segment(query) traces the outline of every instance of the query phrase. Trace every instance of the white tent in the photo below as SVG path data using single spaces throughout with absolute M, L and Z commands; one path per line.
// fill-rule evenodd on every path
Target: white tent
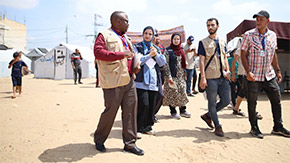
M 9 70 L 8 67 L 10 62 L 13 58 L 13 53 L 17 51 L 18 50 L 13 49 L 10 49 L 6 50 L 0 50 L 0 77 L 7 77 L 11 76 L 11 67 Z M 30 70 L 31 60 L 24 55 L 21 56 L 22 60 L 26 63 Z
M 35 61 L 46 54 L 48 52 L 47 49 L 43 48 L 33 48 L 35 49 L 31 49 L 28 53 L 24 54 L 24 55 L 30 59 L 31 59 L 31 67 L 30 65 L 32 73 L 34 73 L 35 65 Z
M 82 74 L 82 78 L 88 78 L 95 75 L 94 62 L 94 57 L 93 52 L 90 48 L 67 44 L 62 43 L 58 46 L 57 46 L 50 51 L 44 56 L 35 61 L 35 66 L 34 77 L 37 78 L 46 78 L 58 80 L 67 79 L 71 79 L 75 76 L 73 76 L 73 71 L 71 63 L 71 54 L 76 50 L 74 49 L 79 49 L 80 52 L 83 58 L 83 60 L 81 60 Z

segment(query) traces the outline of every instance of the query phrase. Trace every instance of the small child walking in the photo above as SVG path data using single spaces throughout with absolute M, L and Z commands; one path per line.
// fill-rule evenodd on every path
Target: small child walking
M 22 92 L 22 67 L 24 67 L 24 69 L 28 69 L 28 67 L 25 62 L 21 60 L 22 52 L 15 52 L 13 55 L 14 59 L 10 61 L 8 68 L 10 69 L 12 67 L 11 75 L 13 87 L 13 96 L 10 98 L 16 98 L 16 90 L 17 88 L 20 96 Z

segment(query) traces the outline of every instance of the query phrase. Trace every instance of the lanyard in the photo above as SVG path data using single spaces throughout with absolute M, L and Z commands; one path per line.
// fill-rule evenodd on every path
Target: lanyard
M 129 50 L 127 42 L 125 38 L 125 37 L 120 36 L 114 29 L 112 29 L 119 37 L 122 41 L 125 46 L 126 50 Z
M 150 54 L 149 53 L 150 51 L 144 42 L 143 40 L 142 44 L 143 42 L 144 50 L 144 55 Z M 152 47 L 152 44 L 151 45 Z
M 264 51 L 265 49 L 265 43 L 266 45 L 265 41 L 265 37 L 266 39 L 265 35 L 267 31 L 267 29 L 263 35 L 262 36 L 259 32 L 259 36 L 262 37 L 261 43 L 263 48 Z

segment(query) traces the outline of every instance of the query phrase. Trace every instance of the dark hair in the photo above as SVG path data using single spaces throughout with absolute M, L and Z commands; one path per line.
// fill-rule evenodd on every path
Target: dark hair
M 171 39 L 171 43 L 173 39 L 177 34 L 180 38 L 181 41 L 181 35 L 178 33 L 176 32 L 172 34 Z
M 120 11 L 114 11 L 111 15 L 110 20 L 112 24 L 112 21 L 117 19 L 119 15 L 119 14 L 124 13 L 126 12 Z
M 215 18 L 209 18 L 206 23 L 206 24 L 210 21 L 216 20 L 214 21 L 216 21 L 216 25 L 219 25 L 219 23 L 217 19 Z
M 13 54 L 13 58 L 15 58 L 19 56 L 19 54 L 20 53 L 16 52 Z

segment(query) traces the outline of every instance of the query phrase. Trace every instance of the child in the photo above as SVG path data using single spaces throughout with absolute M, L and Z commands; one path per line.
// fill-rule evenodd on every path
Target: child
M 18 88 L 19 94 L 20 96 L 22 92 L 22 86 L 21 88 L 22 82 L 22 72 L 21 74 L 22 67 L 25 67 L 25 69 L 28 69 L 28 67 L 21 59 L 22 52 L 15 52 L 13 55 L 14 59 L 10 61 L 8 68 L 10 68 L 12 67 L 11 75 L 13 86 L 13 96 L 10 98 L 16 98 L 16 88 Z

